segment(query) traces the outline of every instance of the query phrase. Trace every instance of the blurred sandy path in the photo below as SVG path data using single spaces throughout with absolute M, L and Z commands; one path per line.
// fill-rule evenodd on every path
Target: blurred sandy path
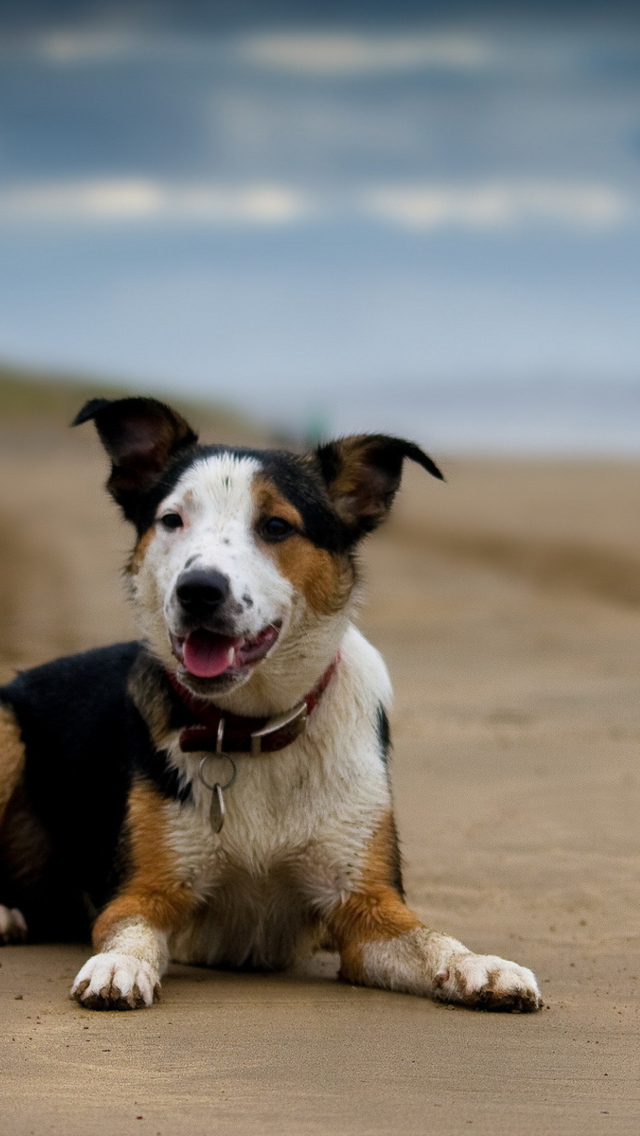
M 639 833 L 640 605 L 618 582 L 640 559 L 638 466 L 491 464 L 451 463 L 447 487 L 410 475 L 394 524 L 373 539 L 364 557 L 370 592 L 362 624 L 386 656 L 396 685 L 394 779 L 410 901 L 433 923 L 458 935 L 471 946 L 513 956 L 537 969 L 551 1008 L 536 1017 L 509 1018 L 451 1010 L 407 997 L 334 985 L 321 977 L 335 965 L 330 955 L 318 961 L 313 976 L 246 977 L 187 971 L 167 984 L 165 1001 L 150 1014 L 93 1016 L 66 1002 L 66 988 L 84 951 L 74 948 L 11 948 L 1 953 L 0 988 L 5 1015 L 3 1129 L 8 1133 L 130 1133 L 314 1136 L 405 1134 L 636 1134 L 640 1123 L 639 1051 L 640 999 Z M 12 627 L 4 669 L 132 633 L 116 576 L 129 538 L 98 490 L 105 471 L 90 442 L 75 434 L 38 457 L 26 450 L 0 456 L 8 524 L 0 575 L 7 590 L 0 614 Z M 537 547 L 586 557 L 590 565 L 572 588 L 571 573 L 540 572 L 530 566 Z M 606 566 L 605 585 L 593 585 L 593 563 Z
M 102 489 L 107 469 L 93 437 L 44 427 L 0 436 L 0 482 L 5 488 L 0 505 L 2 536 L 0 540 L 0 600 L 0 611 L 8 625 L 8 642 L 3 638 L 0 653 L 1 677 L 7 677 L 13 667 L 31 665 L 54 656 L 132 635 L 132 621 L 118 578 L 131 538 Z

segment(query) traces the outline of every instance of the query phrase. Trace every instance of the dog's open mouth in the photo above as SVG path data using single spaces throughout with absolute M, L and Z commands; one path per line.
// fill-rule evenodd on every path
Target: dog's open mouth
M 210 679 L 223 675 L 232 675 L 239 672 L 247 666 L 258 662 L 267 654 L 278 638 L 280 629 L 278 625 L 273 624 L 268 626 L 254 638 L 233 638 L 200 628 L 193 631 L 183 638 L 172 636 L 172 644 L 173 652 L 188 673 L 198 678 Z

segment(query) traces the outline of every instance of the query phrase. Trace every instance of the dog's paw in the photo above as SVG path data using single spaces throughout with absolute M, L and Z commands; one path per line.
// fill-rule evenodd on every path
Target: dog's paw
M 159 975 L 151 965 L 131 955 L 114 952 L 106 952 L 92 957 L 87 961 L 78 974 L 71 989 L 71 994 L 81 1005 L 94 1010 L 128 1010 L 151 1006 L 159 997 L 160 991 Z
M 542 999 L 534 974 L 529 969 L 497 956 L 474 954 L 470 953 L 453 957 L 447 965 L 442 966 L 435 977 L 434 997 L 439 1000 L 460 1003 L 473 1009 L 513 1012 L 533 1012 L 543 1007 Z
M 16 908 L 9 908 L 0 904 L 0 945 L 21 942 L 25 940 L 27 936 L 27 924 L 21 912 Z

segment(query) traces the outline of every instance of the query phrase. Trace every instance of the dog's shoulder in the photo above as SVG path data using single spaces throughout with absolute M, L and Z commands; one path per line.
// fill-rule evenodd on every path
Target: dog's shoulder
M 147 750 L 151 748 L 148 732 L 128 693 L 129 676 L 141 649 L 137 641 L 113 645 L 58 659 L 18 674 L 12 682 L 0 689 L 0 701 L 11 708 L 18 722 L 26 755 L 26 779 L 32 797 L 45 813 L 66 813 L 73 808 L 94 812 L 99 801 L 101 813 L 125 799 L 136 765 L 147 760 Z
M 30 804 L 75 874 L 79 873 L 85 891 L 99 907 L 109 896 L 118 871 L 126 859 L 127 817 L 133 787 L 141 781 L 163 798 L 184 800 L 189 791 L 182 786 L 177 772 L 154 744 L 149 724 L 131 694 L 132 679 L 147 657 L 139 642 L 122 643 L 62 658 L 21 673 L 0 691 L 0 702 L 12 709 L 19 726 L 25 753 L 24 782 Z
M 140 643 L 129 641 L 57 659 L 18 674 L 13 681 L 0 689 L 0 701 L 11 706 L 20 724 L 26 745 L 42 742 L 57 747 L 63 746 L 74 750 L 87 734 L 102 734 L 113 731 L 119 722 L 126 704 L 129 673 L 140 651 Z
M 349 624 L 340 646 L 340 657 L 343 671 L 348 675 L 350 682 L 361 686 L 371 692 L 371 696 L 382 701 L 387 706 L 392 696 L 391 680 L 384 659 L 380 652 L 362 633 L 354 624 Z
M 371 728 L 376 727 L 382 717 L 385 721 L 392 699 L 392 687 L 390 677 L 382 655 L 352 623 L 348 628 L 340 645 L 339 664 L 335 679 L 326 702 L 326 708 L 322 718 L 322 726 L 326 731 L 328 718 L 333 719 L 333 729 L 344 735 L 345 729 L 354 742 L 359 738 L 366 739 Z

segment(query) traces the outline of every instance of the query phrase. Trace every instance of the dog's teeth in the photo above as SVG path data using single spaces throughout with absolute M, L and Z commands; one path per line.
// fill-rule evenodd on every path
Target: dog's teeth
M 234 665 L 235 661 L 235 656 L 236 652 L 234 647 L 230 647 L 228 653 L 228 666 L 230 667 Z

